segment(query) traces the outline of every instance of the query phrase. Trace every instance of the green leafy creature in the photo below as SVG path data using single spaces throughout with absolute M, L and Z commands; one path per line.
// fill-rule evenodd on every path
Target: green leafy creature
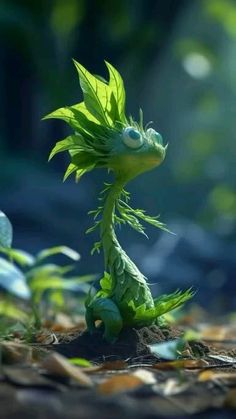
M 70 163 L 64 176 L 65 180 L 70 174 L 75 173 L 77 181 L 86 173 L 96 168 L 104 168 L 114 172 L 114 183 L 106 184 L 101 194 L 99 207 L 94 211 L 89 212 L 94 216 L 95 223 L 88 231 L 93 231 L 98 228 L 100 235 L 100 241 L 95 243 L 93 251 L 103 249 L 105 262 L 105 273 L 100 282 L 100 289 L 93 295 L 88 296 L 86 304 L 86 320 L 89 331 L 93 332 L 96 328 L 95 324 L 96 320 L 101 320 L 104 328 L 104 336 L 107 341 L 114 342 L 117 338 L 123 327 L 148 325 L 158 322 L 158 318 L 165 313 L 178 307 L 193 296 L 191 289 L 184 292 L 177 291 L 169 295 L 163 295 L 157 299 L 153 298 L 145 277 L 131 260 L 118 242 L 115 232 L 116 225 L 127 224 L 139 232 L 145 234 L 141 221 L 145 221 L 163 230 L 168 231 L 166 226 L 156 217 L 148 216 L 143 209 L 133 209 L 129 204 L 130 194 L 123 189 L 127 183 L 142 173 L 155 168 L 161 164 L 165 158 L 167 146 L 163 146 L 162 136 L 152 128 L 144 127 L 142 111 L 140 109 L 140 119 L 137 123 L 132 117 L 127 118 L 125 114 L 125 91 L 122 78 L 116 69 L 109 63 L 105 61 L 109 74 L 109 82 L 91 74 L 79 62 L 73 61 L 77 70 L 84 99 L 81 103 L 59 109 L 47 115 L 44 119 L 55 118 L 61 119 L 68 123 L 73 130 L 73 134 L 57 143 L 51 152 L 49 159 L 59 152 L 68 151 L 70 158 Z

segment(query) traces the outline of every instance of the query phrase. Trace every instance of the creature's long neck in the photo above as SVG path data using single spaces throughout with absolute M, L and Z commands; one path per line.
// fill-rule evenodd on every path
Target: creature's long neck
M 103 212 L 101 227 L 101 239 L 104 253 L 105 263 L 105 269 L 109 271 L 113 263 L 111 263 L 114 258 L 117 251 L 120 252 L 121 248 L 116 237 L 114 229 L 114 218 L 115 206 L 116 202 L 120 195 L 125 184 L 120 182 L 115 182 L 110 188 L 107 196 L 105 202 Z
M 132 300 L 138 306 L 145 303 L 147 307 L 153 307 L 153 300 L 145 278 L 121 247 L 117 239 L 114 229 L 114 215 L 116 202 L 120 195 L 125 184 L 126 183 L 118 180 L 110 187 L 104 206 L 101 228 L 101 240 L 103 248 L 105 261 L 105 268 L 110 274 L 112 279 L 113 293 L 113 299 L 119 303 L 124 299 L 127 303 Z

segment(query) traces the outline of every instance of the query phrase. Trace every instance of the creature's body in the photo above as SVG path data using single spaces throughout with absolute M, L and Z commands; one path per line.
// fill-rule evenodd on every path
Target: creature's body
M 104 327 L 104 336 L 109 341 L 114 341 L 124 326 L 131 325 L 144 325 L 153 323 L 163 314 L 182 304 L 192 296 L 192 291 L 180 292 L 154 299 L 147 284 L 146 279 L 120 246 L 115 233 L 116 224 L 128 224 L 138 231 L 145 234 L 140 219 L 162 229 L 167 230 L 157 217 L 149 217 L 143 210 L 131 208 L 128 203 L 129 195 L 124 189 L 127 182 L 143 172 L 150 170 L 161 164 L 165 157 L 166 149 L 163 145 L 161 136 L 152 128 L 144 129 L 141 111 L 139 123 L 125 117 L 125 92 L 122 80 L 119 73 L 107 62 L 110 77 L 109 84 L 92 75 L 78 63 L 74 62 L 79 74 L 81 87 L 84 94 L 84 102 L 70 107 L 60 109 L 50 114 L 45 118 L 57 118 L 65 120 L 75 130 L 75 134 L 57 143 L 51 153 L 51 158 L 58 152 L 68 150 L 71 157 L 71 162 L 66 172 L 65 178 L 74 171 L 78 180 L 84 173 L 96 168 L 106 168 L 114 172 L 115 179 L 112 185 L 107 184 L 102 196 L 102 205 L 95 211 L 90 212 L 94 214 L 95 224 L 89 231 L 93 231 L 98 226 L 100 230 L 100 242 L 95 243 L 95 250 L 103 249 L 105 261 L 105 274 L 100 282 L 101 288 L 95 295 L 88 298 L 86 305 L 86 319 L 89 331 L 93 332 L 95 328 L 95 320 L 102 320 Z

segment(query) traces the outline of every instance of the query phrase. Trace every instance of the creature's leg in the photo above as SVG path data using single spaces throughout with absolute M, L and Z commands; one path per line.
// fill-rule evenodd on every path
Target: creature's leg
M 98 298 L 92 302 L 87 308 L 86 313 L 86 321 L 88 328 L 89 332 L 94 332 L 95 328 L 95 321 L 100 320 L 103 322 L 105 330 L 104 331 L 104 337 L 108 342 L 113 343 L 115 342 L 123 326 L 123 321 L 119 309 L 115 303 L 111 299 L 105 298 Z

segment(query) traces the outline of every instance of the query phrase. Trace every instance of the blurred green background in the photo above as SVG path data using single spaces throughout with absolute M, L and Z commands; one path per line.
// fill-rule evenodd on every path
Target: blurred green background
M 14 225 L 15 235 L 14 245 L 32 252 L 49 245 L 66 244 L 77 249 L 82 254 L 81 269 L 84 273 L 102 271 L 102 256 L 91 257 L 89 253 L 94 238 L 83 234 L 92 221 L 87 216 L 87 211 L 96 207 L 98 193 L 107 177 L 103 172 L 91 173 L 76 186 L 72 178 L 63 185 L 61 180 L 67 162 L 65 156 L 58 156 L 51 164 L 47 163 L 48 154 L 55 142 L 65 137 L 69 131 L 61 121 L 41 121 L 42 116 L 59 107 L 79 102 L 82 97 L 76 73 L 71 60 L 72 56 L 92 72 L 106 77 L 104 59 L 110 61 L 123 75 L 127 93 L 127 113 L 137 117 L 139 106 L 143 109 L 145 122 L 154 121 L 153 127 L 162 134 L 165 141 L 169 143 L 168 153 L 165 163 L 158 169 L 142 176 L 130 184 L 134 205 L 147 209 L 151 214 L 160 213 L 162 221 L 168 222 L 178 234 L 178 240 L 170 237 L 163 239 L 160 233 L 148 228 L 149 242 L 129 231 L 121 232 L 121 237 L 130 253 L 141 265 L 148 276 L 161 283 L 160 289 L 176 286 L 194 285 L 200 289 L 209 286 L 209 292 L 218 292 L 213 305 L 219 304 L 223 308 L 236 304 L 234 297 L 235 255 L 236 196 L 235 192 L 236 122 L 236 0 L 136 0 L 131 1 L 83 0 L 37 0 L 0 0 L 0 166 L 0 207 L 9 217 Z M 167 275 L 168 267 L 171 263 L 174 269 Z

